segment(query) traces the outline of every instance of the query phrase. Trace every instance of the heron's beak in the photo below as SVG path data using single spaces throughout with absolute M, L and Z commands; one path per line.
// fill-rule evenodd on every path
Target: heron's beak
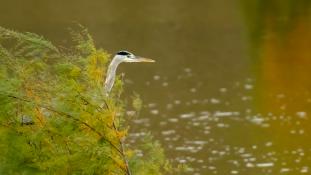
M 138 62 L 155 62 L 155 60 L 151 59 L 138 56 L 137 55 L 135 59 L 137 63 Z

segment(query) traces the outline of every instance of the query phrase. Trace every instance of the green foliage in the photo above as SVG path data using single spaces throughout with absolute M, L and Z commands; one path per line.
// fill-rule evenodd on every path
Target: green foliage
M 133 99 L 132 104 L 133 108 L 137 111 L 140 111 L 142 108 L 143 103 L 139 95 L 140 94 L 135 93 L 133 97 L 132 96 Z
M 125 105 L 119 97 L 122 92 L 122 82 L 119 78 L 110 97 L 107 97 L 103 91 L 103 82 L 110 55 L 102 49 L 96 49 L 93 40 L 84 27 L 81 32 L 71 32 L 75 45 L 72 50 L 64 52 L 42 37 L 31 33 L 20 33 L 0 27 L 0 101 L 1 105 L 0 114 L 0 174 L 128 174 L 129 169 L 135 174 L 158 174 L 171 172 L 171 168 L 162 167 L 170 167 L 159 144 L 147 138 L 142 145 L 144 154 L 148 157 L 138 157 L 136 147 L 132 150 L 124 147 L 123 141 L 127 136 L 127 126 L 122 126 L 120 121 L 124 120 L 125 110 Z M 138 111 L 141 107 L 142 103 L 136 94 L 133 104 Z M 130 167 L 128 167 L 127 160 L 129 160 Z

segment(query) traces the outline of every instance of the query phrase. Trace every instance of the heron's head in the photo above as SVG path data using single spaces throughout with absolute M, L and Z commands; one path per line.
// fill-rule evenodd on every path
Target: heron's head
M 151 59 L 138 56 L 135 55 L 127 51 L 120 51 L 116 53 L 115 57 L 121 61 L 122 62 L 155 62 L 155 61 Z

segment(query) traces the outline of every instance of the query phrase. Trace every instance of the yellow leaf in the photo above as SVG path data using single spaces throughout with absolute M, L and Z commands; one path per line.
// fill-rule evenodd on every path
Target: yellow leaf
M 81 70 L 78 66 L 74 66 L 70 72 L 70 76 L 74 77 L 78 77 L 80 75 L 81 71 Z
M 127 130 L 122 130 L 124 131 L 116 131 L 116 134 L 119 139 L 120 139 L 126 136 L 128 132 Z
M 134 153 L 134 151 L 132 150 L 127 150 L 126 152 L 126 156 L 129 158 L 133 157 Z

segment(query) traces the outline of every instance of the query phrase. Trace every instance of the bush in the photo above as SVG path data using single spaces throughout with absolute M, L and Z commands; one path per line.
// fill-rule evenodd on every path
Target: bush
M 20 33 L 0 27 L 0 101 L 1 105 L 0 114 L 0 174 L 130 174 L 130 169 L 133 174 L 157 174 L 173 172 L 173 168 L 166 159 L 159 144 L 148 137 L 141 145 L 132 150 L 124 147 L 123 141 L 127 136 L 128 126 L 124 125 L 125 103 L 119 98 L 122 91 L 122 82 L 118 79 L 110 96 L 106 96 L 103 91 L 103 82 L 110 55 L 104 50 L 95 48 L 93 40 L 85 28 L 81 28 L 79 32 L 71 31 L 75 47 L 68 49 L 60 49 L 42 37 L 32 33 Z M 140 157 L 137 153 L 139 148 L 147 158 Z M 139 104 L 137 98 L 135 103 Z

